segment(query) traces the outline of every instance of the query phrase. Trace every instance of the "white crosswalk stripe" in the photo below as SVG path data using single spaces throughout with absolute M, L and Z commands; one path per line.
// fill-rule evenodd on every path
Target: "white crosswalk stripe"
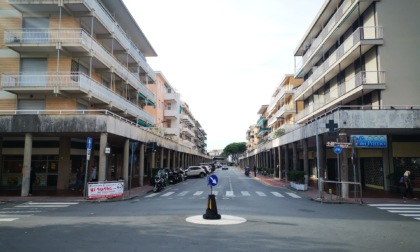
M 259 195 L 259 196 L 266 197 L 266 194 L 262 192 L 258 191 L 255 193 Z
M 283 198 L 284 196 L 281 194 L 277 192 L 271 192 L 274 196 Z
M 250 196 L 250 193 L 247 191 L 241 191 L 241 194 L 244 196 Z
M 420 204 L 367 204 L 370 206 L 375 207 L 381 210 L 384 210 L 391 213 L 395 213 L 405 217 L 411 217 L 416 220 L 420 220 Z
M 287 194 L 293 198 L 302 198 L 294 193 L 285 193 Z
M 195 196 L 199 196 L 203 194 L 203 191 L 198 191 L 193 194 Z
M 33 214 L 49 211 L 54 211 L 55 209 L 68 207 L 73 205 L 80 204 L 76 202 L 26 202 L 12 207 L 4 208 L 0 209 L 0 222 L 10 222 L 18 220 L 25 217 L 29 217 L 35 215 Z
M 151 193 L 143 197 L 150 198 L 154 197 L 159 198 L 171 198 L 168 196 L 185 197 L 190 196 L 188 197 L 198 198 L 210 194 L 210 192 L 200 191 L 183 191 L 179 192 L 171 191 L 166 191 L 168 192 Z M 302 197 L 292 192 L 279 193 L 281 192 L 269 192 L 257 191 L 253 192 L 245 191 L 240 191 L 239 196 L 246 197 L 270 197 L 268 196 L 279 198 L 283 198 L 288 197 L 298 199 Z M 216 196 L 220 196 L 225 199 L 232 197 L 237 197 L 234 191 L 229 190 L 224 192 L 216 191 L 212 191 L 212 194 Z
M 168 192 L 162 195 L 160 196 L 164 197 L 167 197 L 175 193 L 176 192 Z
M 226 191 L 226 197 L 235 197 L 234 192 L 232 191 Z

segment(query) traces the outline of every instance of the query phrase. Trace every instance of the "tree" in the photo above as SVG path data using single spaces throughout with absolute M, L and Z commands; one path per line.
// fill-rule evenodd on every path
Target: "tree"
M 238 154 L 241 154 L 245 152 L 246 150 L 246 143 L 244 142 L 240 142 L 238 143 L 232 143 L 226 146 L 223 151 L 222 155 L 226 157 L 231 156 L 232 156 L 232 161 L 237 163 L 238 161 Z

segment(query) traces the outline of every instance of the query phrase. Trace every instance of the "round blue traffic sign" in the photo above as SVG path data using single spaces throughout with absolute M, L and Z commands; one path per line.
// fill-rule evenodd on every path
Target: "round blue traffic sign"
M 216 186 L 218 183 L 218 178 L 217 176 L 213 174 L 214 175 L 209 176 L 208 181 L 208 183 L 212 186 Z
M 338 145 L 333 147 L 335 148 L 333 149 L 334 153 L 339 154 L 341 154 L 342 150 L 342 147 Z

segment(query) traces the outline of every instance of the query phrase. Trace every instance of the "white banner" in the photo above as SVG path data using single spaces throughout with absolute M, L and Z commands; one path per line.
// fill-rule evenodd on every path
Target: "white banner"
M 115 181 L 113 182 L 92 183 L 88 183 L 88 199 L 113 198 L 118 197 L 122 197 L 124 193 L 124 181 Z

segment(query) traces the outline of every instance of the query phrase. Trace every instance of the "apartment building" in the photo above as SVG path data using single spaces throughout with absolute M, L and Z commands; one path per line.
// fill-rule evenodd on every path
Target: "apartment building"
M 145 58 L 158 56 L 122 0 L 88 0 L 72 1 L 50 0 L 0 0 L 0 62 L 1 80 L 0 103 L 0 142 L 2 146 L 0 156 L 0 189 L 21 189 L 22 197 L 28 194 L 30 168 L 34 168 L 37 174 L 36 189 L 65 190 L 74 179 L 76 169 L 80 168 L 88 174 L 86 167 L 97 167 L 99 181 L 122 178 L 128 182 L 128 156 L 134 152 L 136 162 L 133 166 L 133 185 L 142 185 L 144 176 L 150 175 L 150 170 L 157 165 L 157 160 L 171 167 L 186 166 L 194 160 L 207 157 L 196 151 L 147 129 L 164 121 L 164 112 L 152 116 L 148 108 L 165 107 L 164 96 L 159 92 L 158 97 L 146 87 L 155 83 L 157 77 Z M 94 140 L 90 159 L 86 152 L 86 142 L 88 137 Z M 144 146 L 153 142 L 161 151 L 149 153 Z M 138 146 L 135 151 L 129 149 L 133 146 Z
M 419 53 L 420 31 L 417 26 L 420 20 L 417 14 L 419 5 L 417 0 L 396 1 L 390 0 L 326 0 L 294 52 L 296 65 L 295 78 L 304 80 L 294 93 L 294 103 L 302 102 L 303 106 L 294 119 L 298 125 L 296 129 L 262 146 L 251 154 L 244 157 L 243 161 L 261 164 L 261 158 L 271 167 L 278 167 L 282 170 L 304 170 L 309 177 L 338 181 L 358 181 L 365 187 L 388 191 L 397 188 L 397 179 L 406 170 L 411 170 L 418 183 L 420 176 L 420 95 Z M 344 150 L 339 154 L 335 153 L 332 148 L 337 145 L 342 146 Z M 267 159 L 261 152 L 269 150 L 270 155 Z M 343 196 L 348 196 L 348 190 L 343 190 Z M 348 148 L 352 142 L 355 148 Z
M 248 130 L 246 131 L 246 135 L 247 145 L 246 145 L 248 153 L 254 151 L 256 148 L 258 144 L 258 139 L 256 136 L 256 135 L 258 132 L 258 128 L 255 123 L 254 125 L 249 126 Z
M 299 101 L 295 102 L 294 97 L 294 93 L 297 87 L 301 85 L 303 81 L 302 79 L 296 79 L 290 74 L 285 76 L 273 93 L 271 99 L 270 103 L 267 109 L 267 126 L 272 130 L 268 137 L 272 140 L 292 130 L 296 127 L 295 116 L 299 110 L 303 110 L 303 102 Z

